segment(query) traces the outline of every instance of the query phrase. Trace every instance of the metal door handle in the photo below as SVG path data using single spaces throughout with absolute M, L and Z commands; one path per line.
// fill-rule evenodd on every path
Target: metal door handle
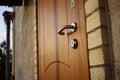
M 70 32 L 67 33 L 67 35 L 69 35 L 75 32 L 77 28 L 77 26 L 75 22 L 70 25 L 65 25 L 63 26 L 57 31 L 59 35 L 63 35 L 66 34 L 62 31 L 66 29 L 71 29 Z

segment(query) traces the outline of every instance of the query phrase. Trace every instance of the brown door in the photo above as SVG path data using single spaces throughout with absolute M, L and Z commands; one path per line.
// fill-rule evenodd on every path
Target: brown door
M 84 7 L 83 0 L 38 0 L 38 8 L 37 6 L 38 14 L 38 40 L 39 62 L 39 80 L 89 80 L 89 76 L 88 59 L 87 49 L 86 42 L 85 20 L 84 11 Z M 77 27 L 76 31 L 68 35 L 66 34 L 70 32 L 71 32 L 71 28 L 74 26 L 70 25 L 74 22 L 77 24 Z M 61 28 L 61 27 L 65 29 L 60 33 L 58 35 L 58 30 L 62 29 Z M 78 41 L 74 42 L 73 41 L 73 45 L 71 45 L 72 42 L 70 41 L 74 40 L 74 39 Z M 65 34 L 63 35 L 62 33 L 64 32 Z M 78 42 L 78 46 L 77 44 Z

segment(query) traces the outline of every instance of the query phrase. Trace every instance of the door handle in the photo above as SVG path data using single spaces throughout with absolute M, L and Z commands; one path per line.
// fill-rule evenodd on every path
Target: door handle
M 65 25 L 60 28 L 57 32 L 59 35 L 63 35 L 66 34 L 62 31 L 66 29 L 71 29 L 70 32 L 67 33 L 67 35 L 69 35 L 75 32 L 77 28 L 77 24 L 75 22 L 70 25 Z

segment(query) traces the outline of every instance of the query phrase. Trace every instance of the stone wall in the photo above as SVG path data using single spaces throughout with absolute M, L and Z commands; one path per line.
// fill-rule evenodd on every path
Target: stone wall
M 16 7 L 14 8 L 15 12 L 14 29 L 13 28 L 14 32 L 14 51 L 15 67 L 15 80 L 37 80 L 37 48 L 36 27 L 36 0 L 26 0 L 26 3 L 25 1 L 24 6 Z
M 113 55 L 114 69 L 115 76 L 115 80 L 120 80 L 120 0 L 108 0 L 109 11 L 107 15 L 110 16 L 110 24 L 111 36 L 110 36 L 112 40 L 111 39 L 112 44 L 111 45 L 113 49 L 113 54 L 111 55 Z
M 110 51 L 109 44 L 108 33 L 108 29 L 106 13 L 105 4 L 105 0 L 86 0 L 85 5 L 86 19 L 86 23 L 88 38 L 88 44 L 89 56 L 90 70 L 91 80 L 112 80 L 112 72 Z

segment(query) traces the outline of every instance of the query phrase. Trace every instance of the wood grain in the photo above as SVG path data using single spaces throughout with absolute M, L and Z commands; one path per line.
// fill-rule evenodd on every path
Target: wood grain
M 70 0 L 38 0 L 38 36 L 39 58 L 39 80 L 89 80 L 88 58 L 87 51 L 86 35 L 85 22 L 84 9 L 83 0 L 75 0 L 75 7 L 73 8 L 71 8 L 71 4 Z M 65 35 L 59 35 L 57 34 L 57 30 L 64 25 L 69 25 L 73 22 L 76 22 L 78 27 L 77 31 L 71 35 L 67 36 L 66 33 L 70 30 L 64 30 L 65 34 Z M 70 47 L 70 41 L 73 39 L 77 39 L 79 44 L 77 49 L 74 49 Z

